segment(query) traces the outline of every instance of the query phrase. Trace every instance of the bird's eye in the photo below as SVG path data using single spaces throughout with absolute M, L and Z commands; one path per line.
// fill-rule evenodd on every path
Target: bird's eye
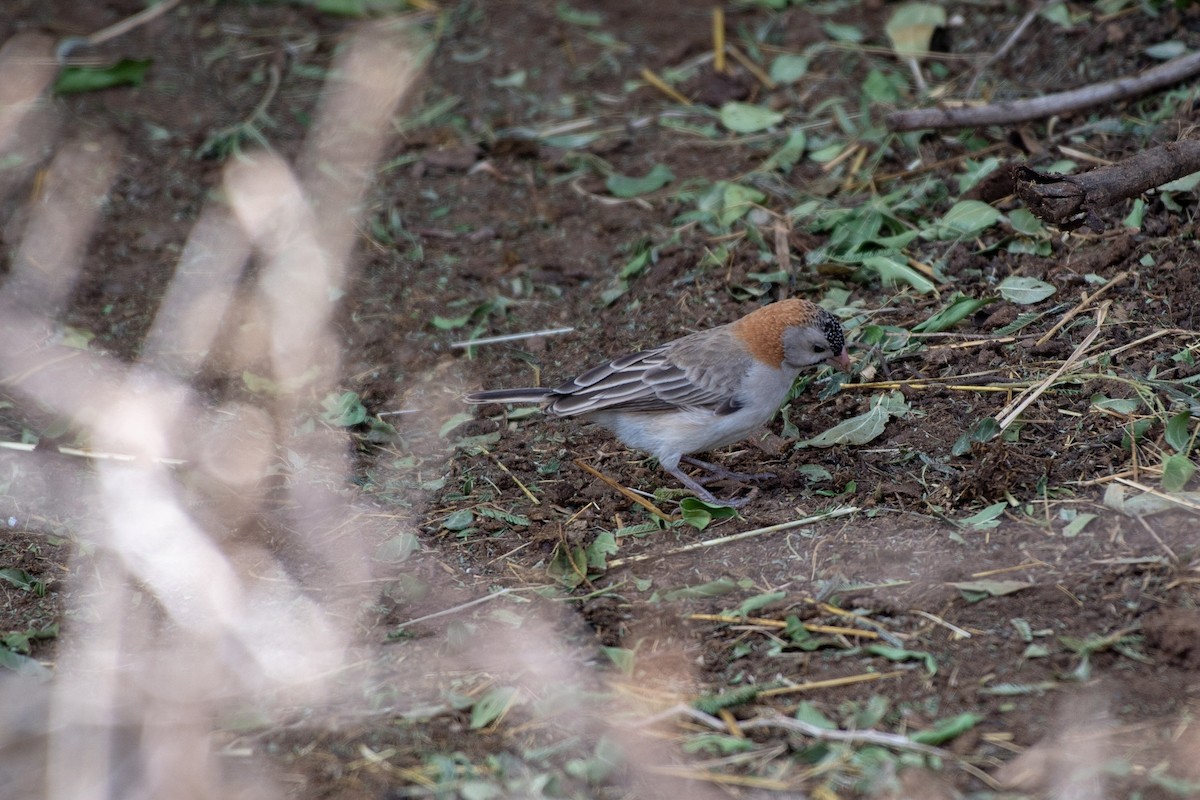
M 826 345 L 816 344 L 813 349 L 815 353 L 823 353 L 828 351 L 829 349 Z

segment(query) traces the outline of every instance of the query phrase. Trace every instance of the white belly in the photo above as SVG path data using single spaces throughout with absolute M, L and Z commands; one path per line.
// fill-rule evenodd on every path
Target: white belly
M 638 412 L 600 411 L 589 414 L 588 418 L 609 429 L 627 446 L 651 453 L 665 466 L 673 468 L 678 464 L 681 455 L 712 450 L 740 441 L 767 423 L 785 399 L 796 376 L 796 371 L 781 371 L 755 366 L 742 385 L 753 387 L 753 392 L 740 392 L 738 398 L 741 408 L 731 414 L 719 415 L 704 409 L 682 409 L 664 412 Z

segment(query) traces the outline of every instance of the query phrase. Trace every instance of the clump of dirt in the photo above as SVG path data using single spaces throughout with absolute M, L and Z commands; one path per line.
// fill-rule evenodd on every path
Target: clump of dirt
M 1160 652 L 1171 662 L 1192 670 L 1200 669 L 1200 610 L 1192 608 L 1166 608 L 1157 610 L 1147 615 L 1143 621 L 1147 645 Z

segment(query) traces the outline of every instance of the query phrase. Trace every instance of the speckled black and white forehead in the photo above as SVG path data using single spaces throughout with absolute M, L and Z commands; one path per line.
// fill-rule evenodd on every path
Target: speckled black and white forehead
M 844 331 L 838 318 L 825 309 L 821 309 L 817 316 L 816 324 L 825 336 L 834 354 L 840 353 L 845 345 Z

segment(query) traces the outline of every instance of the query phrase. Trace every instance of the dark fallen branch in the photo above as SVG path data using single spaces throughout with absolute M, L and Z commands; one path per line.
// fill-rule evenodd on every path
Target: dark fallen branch
M 1122 161 L 1074 176 L 1044 175 L 1024 166 L 1015 167 L 1012 172 L 1017 195 L 1039 219 L 1065 230 L 1075 229 L 1086 223 L 1097 231 L 1101 226 L 1096 212 L 1111 205 L 1200 170 L 1200 141 L 1187 140 L 1167 144 L 1144 151 Z
M 1083 87 L 1065 92 L 1024 100 L 977 106 L 966 106 L 955 108 L 931 108 L 900 111 L 889 114 L 885 120 L 890 130 L 898 132 L 930 128 L 957 128 L 1016 123 L 1068 113 L 1099 105 L 1120 101 L 1151 92 L 1189 78 L 1200 72 L 1200 51 L 1167 62 L 1147 70 L 1136 76 Z

